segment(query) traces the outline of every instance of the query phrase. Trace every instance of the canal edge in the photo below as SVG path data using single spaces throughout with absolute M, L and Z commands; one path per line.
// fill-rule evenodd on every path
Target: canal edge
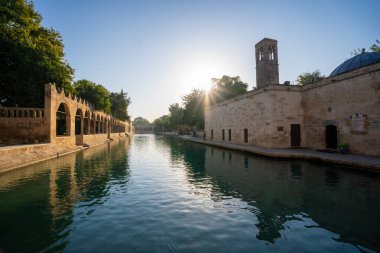
M 309 154 L 273 153 L 271 153 L 279 150 L 273 149 L 268 149 L 268 153 L 263 150 L 257 150 L 253 149 L 254 147 L 250 146 L 235 144 L 231 145 L 223 143 L 214 142 L 206 141 L 202 139 L 195 137 L 183 136 L 179 136 L 179 138 L 189 141 L 210 146 L 218 147 L 244 152 L 261 156 L 274 158 L 279 159 L 284 159 L 291 160 L 289 159 L 300 160 L 304 160 L 325 163 L 330 164 L 347 166 L 353 169 L 365 170 L 373 172 L 380 173 L 380 158 L 374 157 L 369 157 L 369 159 L 378 159 L 378 164 L 374 164 L 357 161 L 346 160 L 339 158 L 335 159 Z M 281 149 L 281 153 L 287 150 L 285 149 Z M 319 152 L 314 150 L 311 152 Z M 312 151 L 308 149 L 309 152 Z M 336 155 L 341 155 L 340 153 Z

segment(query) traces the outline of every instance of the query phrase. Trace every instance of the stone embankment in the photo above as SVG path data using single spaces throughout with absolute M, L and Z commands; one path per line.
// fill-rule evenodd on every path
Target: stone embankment
M 107 139 L 109 140 L 101 140 L 90 143 L 83 146 L 69 145 L 58 145 L 49 143 L 43 144 L 17 145 L 0 147 L 0 173 L 8 171 L 31 164 L 50 159 L 54 158 L 58 158 L 61 156 L 75 152 L 105 143 L 113 140 Z M 118 137 L 121 138 L 129 138 L 127 137 Z
M 256 147 L 248 145 L 237 144 L 222 142 L 210 141 L 206 141 L 200 138 L 187 136 L 181 136 L 182 139 L 213 146 L 242 151 L 264 156 L 276 158 L 282 158 L 295 159 L 310 160 L 340 165 L 349 166 L 355 168 L 373 171 L 380 172 L 380 157 L 346 154 L 324 152 L 311 149 L 272 149 Z

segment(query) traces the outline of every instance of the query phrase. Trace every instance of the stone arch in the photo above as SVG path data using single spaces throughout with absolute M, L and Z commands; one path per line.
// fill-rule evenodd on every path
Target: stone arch
M 95 120 L 95 133 L 98 134 L 99 132 L 99 125 L 100 117 L 97 113 Z
M 95 114 L 94 111 L 91 115 L 90 132 L 91 134 L 95 134 L 95 125 L 96 123 L 95 118 Z
M 106 124 L 107 121 L 106 116 L 104 116 L 103 121 L 103 133 L 107 133 L 107 122 Z
M 87 109 L 84 116 L 84 131 L 83 131 L 85 135 L 91 134 L 90 133 L 90 129 L 91 119 L 91 115 L 89 111 Z
M 70 112 L 68 107 L 66 103 L 62 102 L 59 106 L 56 113 L 56 136 L 69 136 L 70 134 L 70 122 L 71 124 L 70 117 Z
M 103 125 L 103 116 L 100 116 L 99 129 L 99 133 L 103 133 L 104 130 Z
M 80 108 L 78 108 L 75 115 L 75 135 L 79 135 L 83 133 L 82 128 L 83 130 L 82 126 L 83 112 Z

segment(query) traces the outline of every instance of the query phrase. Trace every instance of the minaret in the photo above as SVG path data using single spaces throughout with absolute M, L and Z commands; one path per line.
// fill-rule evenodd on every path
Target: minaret
M 257 88 L 261 88 L 267 85 L 272 84 L 279 84 L 278 56 L 277 41 L 269 38 L 264 38 L 259 42 L 255 45 L 256 55 L 256 84 Z

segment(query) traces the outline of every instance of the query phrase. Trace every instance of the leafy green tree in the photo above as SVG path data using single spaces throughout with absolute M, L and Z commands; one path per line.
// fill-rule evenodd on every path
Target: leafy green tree
M 297 77 L 296 83 L 299 85 L 308 85 L 319 81 L 325 78 L 325 76 L 321 74 L 322 73 L 318 70 L 313 71 L 315 72 L 309 73 L 307 72 L 302 74 Z
M 146 119 L 142 117 L 138 117 L 133 120 L 133 124 L 134 126 L 143 127 L 147 127 L 151 126 L 151 123 Z
M 193 89 L 190 93 L 182 97 L 184 107 L 183 112 L 183 123 L 191 126 L 196 127 L 199 129 L 203 129 L 204 127 L 204 117 L 205 95 L 205 90 Z
M 221 77 L 223 78 L 212 78 L 213 86 L 213 87 L 210 93 L 211 101 L 210 99 L 211 104 L 219 103 L 220 102 L 231 98 L 242 94 L 246 93 L 248 85 L 242 81 L 241 80 L 239 76 L 234 77 L 230 77 L 230 76 L 225 75 Z
M 77 95 L 82 98 L 85 99 L 91 103 L 94 107 L 94 109 L 102 111 L 106 113 L 110 113 L 111 111 L 111 106 L 110 93 L 106 88 L 99 84 L 97 84 L 88 80 L 83 79 L 75 82 L 74 85 L 76 92 Z
M 374 44 L 371 46 L 370 46 L 369 50 L 373 52 L 380 52 L 380 41 L 378 40 L 376 40 Z
M 128 107 L 131 103 L 131 99 L 127 96 L 128 94 L 123 92 L 121 89 L 120 93 L 115 93 L 111 92 L 110 94 L 111 110 L 111 114 L 118 119 L 123 121 L 130 120 L 130 116 L 128 114 Z
M 154 120 L 153 125 L 154 123 L 154 128 L 155 132 L 161 132 L 172 131 L 172 128 L 170 126 L 170 116 L 168 115 L 164 115 L 159 118 Z
M 178 129 L 178 126 L 182 123 L 183 111 L 182 107 L 177 103 L 176 103 L 169 106 L 169 122 L 172 129 Z
M 45 83 L 55 83 L 67 92 L 74 92 L 72 81 L 74 71 L 64 59 L 64 46 L 62 42 L 60 34 L 52 28 L 46 28 L 41 25 L 42 18 L 40 14 L 35 11 L 33 3 L 25 0 L 0 0 L 0 104 L 6 106 L 24 106 L 43 107 L 44 87 Z

